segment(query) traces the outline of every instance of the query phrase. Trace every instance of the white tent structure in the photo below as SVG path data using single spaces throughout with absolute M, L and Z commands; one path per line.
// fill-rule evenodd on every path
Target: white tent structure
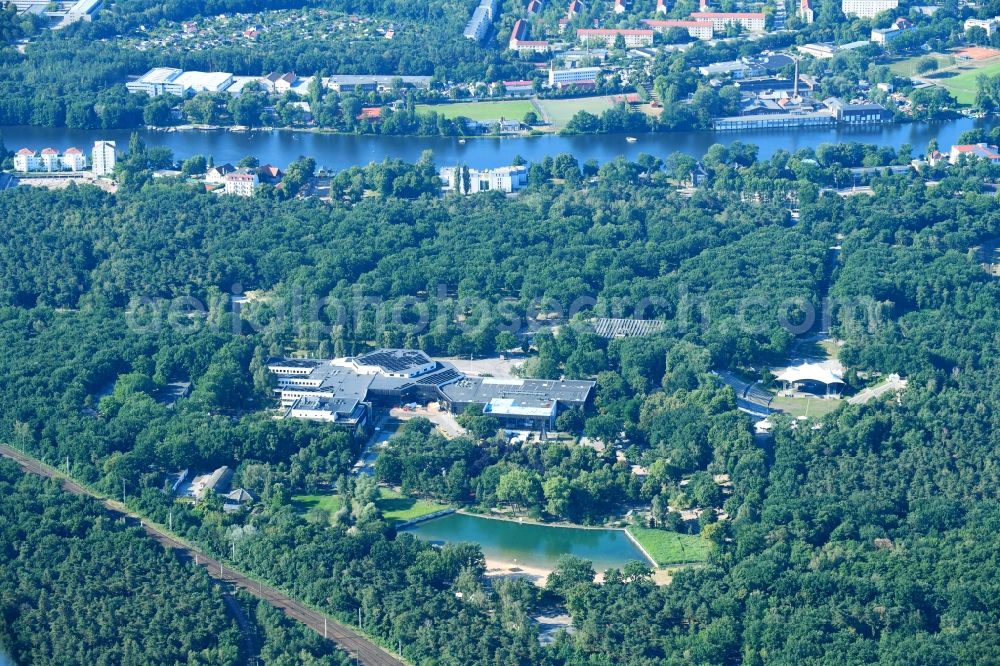
M 821 364 L 813 363 L 803 363 L 803 364 L 789 367 L 776 375 L 776 379 L 784 383 L 786 387 L 797 388 L 807 382 L 825 385 L 827 394 L 829 394 L 831 385 L 844 385 L 842 375 Z

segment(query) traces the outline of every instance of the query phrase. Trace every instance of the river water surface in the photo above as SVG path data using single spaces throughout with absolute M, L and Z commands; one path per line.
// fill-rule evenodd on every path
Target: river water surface
M 216 163 L 235 162 L 248 155 L 282 167 L 301 156 L 313 157 L 319 166 L 334 170 L 381 161 L 389 156 L 414 163 L 424 150 L 433 150 L 437 165 L 464 163 L 476 168 L 509 165 L 516 155 L 533 162 L 564 152 L 573 153 L 581 163 L 591 159 L 603 163 L 621 155 L 634 159 L 643 152 L 662 157 L 678 150 L 700 158 L 713 143 L 729 144 L 736 140 L 758 144 L 760 158 L 768 158 L 780 149 L 791 151 L 827 143 L 854 141 L 894 147 L 909 143 L 915 156 L 924 153 L 930 140 L 935 137 L 945 149 L 954 143 L 963 131 L 977 127 L 992 128 L 994 121 L 962 118 L 957 120 L 928 123 L 889 124 L 855 128 L 804 128 L 775 131 L 712 132 L 706 131 L 641 134 L 634 143 L 626 141 L 624 135 L 595 135 L 564 137 L 553 135 L 527 137 L 458 139 L 447 137 L 407 137 L 367 136 L 287 131 L 230 132 L 225 130 L 168 132 L 142 129 L 137 131 L 147 145 L 168 147 L 179 160 L 198 154 L 214 157 Z M 8 126 L 0 129 L 8 150 L 76 147 L 89 150 L 96 139 L 118 140 L 120 151 L 126 148 L 131 130 L 80 130 L 56 128 Z

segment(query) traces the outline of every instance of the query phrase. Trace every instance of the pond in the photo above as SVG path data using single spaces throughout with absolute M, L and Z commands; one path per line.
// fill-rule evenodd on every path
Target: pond
M 420 523 L 405 530 L 424 540 L 447 542 L 471 542 L 478 543 L 487 559 L 524 566 L 551 570 L 561 555 L 573 555 L 593 562 L 595 570 L 599 573 L 611 567 L 622 568 L 629 560 L 649 561 L 623 530 L 558 527 L 487 518 L 457 513 Z

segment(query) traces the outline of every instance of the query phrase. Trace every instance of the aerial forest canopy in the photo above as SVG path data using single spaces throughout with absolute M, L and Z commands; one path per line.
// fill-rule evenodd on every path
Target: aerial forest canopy
M 871 195 L 840 197 L 849 150 L 784 154 L 759 162 L 747 147 L 712 150 L 710 184 L 682 197 L 675 186 L 683 167 L 677 159 L 580 166 L 568 155 L 534 165 L 522 195 L 437 196 L 428 166 L 392 163 L 345 171 L 333 180 L 333 203 L 268 196 L 216 197 L 179 182 L 134 180 L 114 196 L 90 187 L 0 193 L 0 438 L 41 458 L 69 461 L 74 475 L 102 490 L 119 492 L 124 479 L 130 505 L 164 523 L 169 511 L 177 532 L 346 621 L 363 616 L 364 630 L 419 664 L 976 664 L 1000 659 L 1000 281 L 983 269 L 976 248 L 1000 237 L 1000 209 L 985 185 L 998 168 L 979 162 L 942 171 L 932 188 L 916 175 L 873 174 Z M 625 461 L 559 442 L 520 448 L 497 441 L 494 422 L 467 420 L 469 435 L 446 441 L 415 424 L 376 472 L 387 480 L 446 501 L 491 503 L 505 474 L 534 490 L 527 499 L 545 513 L 599 523 L 615 507 L 688 493 L 730 517 L 715 526 L 709 560 L 656 587 L 644 572 L 610 572 L 602 585 L 565 563 L 544 594 L 526 583 L 484 585 L 482 553 L 473 544 L 437 548 L 395 530 L 372 503 L 371 487 L 354 487 L 353 507 L 319 520 L 292 507 L 291 496 L 337 482 L 357 457 L 359 441 L 320 424 L 269 418 L 265 359 L 291 350 L 316 357 L 351 354 L 377 346 L 413 346 L 435 355 L 485 355 L 509 348 L 511 323 L 565 326 L 535 334 L 534 376 L 597 379 L 595 405 L 573 423 L 597 440 L 625 434 Z M 807 427 L 775 417 L 769 444 L 757 444 L 734 395 L 711 371 L 754 372 L 787 358 L 810 311 L 834 303 L 829 329 L 843 344 L 839 358 L 855 373 L 898 373 L 910 381 L 898 398 L 846 404 Z M 225 515 L 210 503 L 180 508 L 163 492 L 165 471 L 223 465 L 262 503 L 253 514 Z M 589 316 L 638 316 L 663 319 L 663 332 L 637 340 L 607 340 L 567 324 L 574 302 Z M 531 619 L 543 594 L 566 605 L 576 629 L 545 648 Z M 27 645 L 17 593 L 0 586 L 0 635 Z M 26 521 L 24 492 L 2 494 L 0 533 Z M 191 397 L 170 408 L 155 399 L 157 389 L 176 379 L 194 383 Z M 732 478 L 732 494 L 714 495 L 711 474 Z M 0 539 L 0 570 L 23 560 Z M 247 296 L 237 321 L 229 296 Z M 630 473 L 631 463 L 650 473 L 643 482 Z M 55 511 L 54 525 L 81 520 Z

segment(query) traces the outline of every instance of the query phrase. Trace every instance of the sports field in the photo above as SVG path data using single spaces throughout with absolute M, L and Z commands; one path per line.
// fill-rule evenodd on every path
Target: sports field
M 529 100 L 520 99 L 514 100 L 467 102 L 416 106 L 416 113 L 434 111 L 448 118 L 466 117 L 471 120 L 484 122 L 497 121 L 502 118 L 521 121 L 527 112 L 536 110 Z
M 612 98 L 607 96 L 596 96 L 570 99 L 539 99 L 539 103 L 548 115 L 550 121 L 555 129 L 562 129 L 576 113 L 582 110 L 599 116 L 603 111 L 612 107 L 613 103 Z
M 942 87 L 952 93 L 960 104 L 967 105 L 974 103 L 977 89 L 976 79 L 980 74 L 993 75 L 1000 74 L 1000 51 L 984 48 L 976 47 L 950 53 L 934 53 L 929 55 L 937 61 L 939 67 L 934 71 L 921 74 L 916 74 L 916 66 L 925 56 L 919 56 L 900 60 L 890 65 L 890 69 L 894 74 L 907 77 L 917 76 Z M 962 55 L 966 59 L 960 59 L 955 55 Z
M 960 104 L 967 105 L 974 103 L 977 90 L 977 77 L 983 74 L 992 76 L 1000 74 L 1000 56 L 987 61 L 975 62 L 969 62 L 954 69 L 930 75 L 928 79 L 950 91 Z
M 904 77 L 925 76 L 926 73 L 918 75 L 916 69 L 919 62 L 925 58 L 930 57 L 936 60 L 938 70 L 955 65 L 956 59 L 953 55 L 945 53 L 935 52 L 933 53 L 916 56 L 899 60 L 890 64 L 889 69 L 893 74 Z

